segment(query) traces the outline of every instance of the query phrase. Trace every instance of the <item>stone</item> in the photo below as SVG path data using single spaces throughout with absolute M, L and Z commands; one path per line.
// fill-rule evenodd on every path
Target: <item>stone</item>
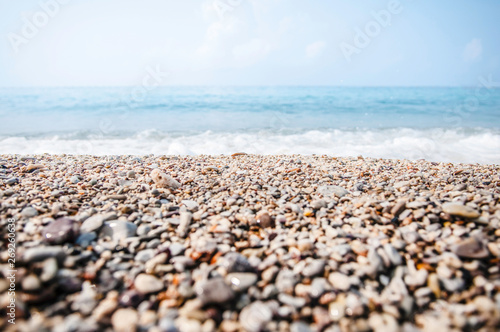
M 313 200 L 311 203 L 311 207 L 316 210 L 318 210 L 322 208 L 326 208 L 327 206 L 327 202 L 323 199 L 316 199 L 318 200 Z
M 337 289 L 343 291 L 348 291 L 351 286 L 350 277 L 342 273 L 336 272 L 334 272 L 329 275 L 329 281 L 335 289 Z
M 219 304 L 227 302 L 233 299 L 235 295 L 234 291 L 226 284 L 222 278 L 214 278 L 204 281 L 200 282 L 195 288 L 195 292 L 197 293 L 199 299 L 201 300 L 203 304 Z
M 292 293 L 296 284 L 298 283 L 298 277 L 293 271 L 289 270 L 280 270 L 276 278 L 275 286 L 276 285 L 280 292 Z
M 119 241 L 135 235 L 136 233 L 137 226 L 131 222 L 120 220 L 115 220 L 113 221 L 109 221 L 104 223 L 104 225 L 101 230 L 101 236 L 107 236 L 111 237 L 113 241 Z
M 177 229 L 179 236 L 184 237 L 187 235 L 188 228 L 191 223 L 193 215 L 191 212 L 181 212 L 180 215 L 180 220 L 179 225 Z
M 333 196 L 335 196 L 339 198 L 341 198 L 349 194 L 349 191 L 342 187 L 333 185 L 328 185 L 324 186 L 320 186 L 317 188 L 317 192 L 323 195 L 323 197 L 328 198 L 333 198 Z
M 400 254 L 390 243 L 386 243 L 383 247 L 385 252 L 387 255 L 389 259 L 394 266 L 397 266 L 402 264 L 402 258 Z
M 58 270 L 58 264 L 56 259 L 54 258 L 49 258 L 43 262 L 42 272 L 41 273 L 40 278 L 42 282 L 46 282 L 50 281 L 56 277 Z
M 157 187 L 162 188 L 169 188 L 176 189 L 180 188 L 181 184 L 173 178 L 162 172 L 158 169 L 154 169 L 151 173 L 150 175 L 153 181 L 156 185 Z
M 275 223 L 273 219 L 269 214 L 268 212 L 262 211 L 264 212 L 259 212 L 256 217 L 257 224 L 261 227 L 264 228 L 271 228 L 275 227 Z
M 132 308 L 121 308 L 116 311 L 111 318 L 111 323 L 115 332 L 135 332 L 137 329 L 137 325 L 139 318 L 139 316 L 136 310 Z
M 301 272 L 303 276 L 308 277 L 313 277 L 324 273 L 325 261 L 320 259 L 318 259 L 310 262 L 306 264 L 305 268 Z
M 278 299 L 281 303 L 294 307 L 298 309 L 303 307 L 306 303 L 305 299 L 301 297 L 294 297 L 290 295 L 283 293 L 282 293 L 278 295 Z
M 192 200 L 182 200 L 181 202 L 188 210 L 192 212 L 196 212 L 199 208 L 199 204 L 196 202 Z
M 17 184 L 19 183 L 19 179 L 16 177 L 11 178 L 7 179 L 4 183 L 7 185 L 12 185 Z
M 458 203 L 453 202 L 443 203 L 442 208 L 444 212 L 454 216 L 466 218 L 471 219 L 477 218 L 481 215 L 476 210 L 468 206 Z
M 82 224 L 80 228 L 80 232 L 83 234 L 84 233 L 88 233 L 92 232 L 97 231 L 102 227 L 105 218 L 104 215 L 100 215 L 96 214 L 96 215 L 91 216 L 85 220 Z
M 52 244 L 62 244 L 66 242 L 73 241 L 77 234 L 77 230 L 75 224 L 73 220 L 68 218 L 58 218 L 46 226 L 44 228 L 42 232 L 45 242 Z
M 297 321 L 299 322 L 293 322 L 290 326 L 290 332 L 310 332 L 312 331 L 308 324 L 307 323 L 302 321 Z
M 225 279 L 227 283 L 231 285 L 235 291 L 240 292 L 245 291 L 250 287 L 256 283 L 258 279 L 257 275 L 253 273 L 245 273 L 237 272 L 235 273 L 231 273 L 227 275 Z
M 135 171 L 131 170 L 129 170 L 126 175 L 128 179 L 134 179 L 136 178 L 136 174 Z
M 452 247 L 452 251 L 457 255 L 464 258 L 469 258 L 478 259 L 485 258 L 489 256 L 489 252 L 488 250 L 481 241 L 474 237 L 471 237 L 461 241 L 453 246 Z
M 250 332 L 259 332 L 263 330 L 267 323 L 271 321 L 273 317 L 273 313 L 271 309 L 264 303 L 260 301 L 257 301 L 243 308 L 239 316 L 239 321 L 244 330 Z
M 253 271 L 253 268 L 246 257 L 236 252 L 230 252 L 223 256 L 220 260 L 220 265 L 226 269 L 228 273 L 237 272 L 249 272 Z
M 81 234 L 79 235 L 75 242 L 76 244 L 81 246 L 82 247 L 86 247 L 90 245 L 92 241 L 93 241 L 98 238 L 95 232 L 90 232 L 92 233 L 87 233 Z
M 27 249 L 24 253 L 22 257 L 25 262 L 29 263 L 42 261 L 49 258 L 55 258 L 59 261 L 61 261 L 65 258 L 66 254 L 61 246 L 52 246 L 42 247 L 38 246 L 40 247 L 35 247 Z
M 40 281 L 36 275 L 31 274 L 23 278 L 21 284 L 23 291 L 28 292 L 35 292 L 40 290 L 41 286 L 41 285 Z
M 136 290 L 141 293 L 144 294 L 156 293 L 164 289 L 164 285 L 163 281 L 159 279 L 154 276 L 146 274 L 140 274 L 135 278 L 134 285 Z
M 27 207 L 22 210 L 21 215 L 24 218 L 30 218 L 34 217 L 38 215 L 38 211 L 35 208 L 31 207 Z

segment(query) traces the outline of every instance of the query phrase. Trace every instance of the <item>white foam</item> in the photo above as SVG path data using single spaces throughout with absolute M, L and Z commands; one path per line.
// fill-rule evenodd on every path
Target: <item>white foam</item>
M 254 154 L 325 154 L 335 156 L 355 156 L 360 155 L 380 158 L 417 159 L 421 158 L 434 161 L 478 163 L 500 163 L 500 132 L 492 129 L 427 129 L 423 130 L 403 128 L 399 129 L 365 130 L 316 130 L 288 133 L 261 130 L 252 132 L 227 133 L 210 131 L 180 135 L 176 135 L 150 130 L 123 137 L 100 137 L 96 134 L 28 138 L 24 137 L 8 137 L 0 138 L 0 153 L 35 154 L 48 153 L 52 154 L 133 155 L 142 155 L 146 154 L 167 155 L 229 154 L 241 151 Z

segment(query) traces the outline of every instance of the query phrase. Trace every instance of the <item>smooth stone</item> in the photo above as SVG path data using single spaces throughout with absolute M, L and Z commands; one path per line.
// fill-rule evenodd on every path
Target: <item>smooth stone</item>
M 163 281 L 159 279 L 154 276 L 146 274 L 139 274 L 135 279 L 134 283 L 135 289 L 139 292 L 143 294 L 147 294 L 154 293 L 158 292 L 164 289 L 164 285 Z
M 241 292 L 246 290 L 257 282 L 258 278 L 257 274 L 251 273 L 231 273 L 227 275 L 225 279 L 227 283 L 231 285 L 235 291 Z
M 306 264 L 305 268 L 301 272 L 303 276 L 308 277 L 313 277 L 324 273 L 325 261 L 323 260 L 318 259 L 310 262 Z
M 77 231 L 73 220 L 68 218 L 58 218 L 45 227 L 42 232 L 45 242 L 52 244 L 61 244 L 69 241 L 73 241 L 76 236 Z
M 304 298 L 298 297 L 294 297 L 290 295 L 282 293 L 278 295 L 278 299 L 281 303 L 297 308 L 301 308 L 306 304 L 306 300 Z
M 308 324 L 302 321 L 298 321 L 300 322 L 293 322 L 290 327 L 290 332 L 310 332 L 312 331 Z
M 220 265 L 226 269 L 228 273 L 237 272 L 249 272 L 253 271 L 253 268 L 246 257 L 236 252 L 228 253 L 220 259 L 221 261 Z
M 58 264 L 56 259 L 54 258 L 50 258 L 46 260 L 43 263 L 42 271 L 40 275 L 40 278 L 42 282 L 47 282 L 55 278 L 57 274 L 58 270 Z
M 86 247 L 90 245 L 92 241 L 94 241 L 97 237 L 96 233 L 94 232 L 89 232 L 91 233 L 86 233 L 79 235 L 75 242 L 77 244 L 81 246 L 82 247 Z
M 311 284 L 310 290 L 310 294 L 312 298 L 318 298 L 322 295 L 324 294 L 324 293 L 330 286 L 325 278 L 314 278 Z
M 340 198 L 341 198 L 349 194 L 349 191 L 342 187 L 333 185 L 327 185 L 325 186 L 320 186 L 317 188 L 317 192 L 321 194 L 325 197 L 332 198 L 332 196 L 336 196 Z
M 150 225 L 144 224 L 142 224 L 138 226 L 137 231 L 137 235 L 140 236 L 144 236 L 148 234 L 151 230 L 152 229 Z
M 329 275 L 329 281 L 332 285 L 335 288 L 342 291 L 348 291 L 350 288 L 351 284 L 349 276 L 346 275 L 342 273 L 336 272 L 334 272 Z
M 192 200 L 182 200 L 181 202 L 186 208 L 192 212 L 196 212 L 199 208 L 199 204 L 196 202 Z
M 273 317 L 273 313 L 271 309 L 264 303 L 260 301 L 256 301 L 242 309 L 242 310 L 239 316 L 239 321 L 244 330 L 251 332 L 259 332 L 263 330 L 267 323 L 271 321 Z
M 398 266 L 402 264 L 402 258 L 400 254 L 390 243 L 386 243 L 383 247 L 385 252 L 389 258 L 389 259 L 394 266 Z
M 127 290 L 120 295 L 119 302 L 122 306 L 129 307 L 137 307 L 144 299 L 144 294 L 140 293 L 137 290 L 133 289 L 131 290 Z
M 268 212 L 259 212 L 256 217 L 257 224 L 261 227 L 264 228 L 271 228 L 275 226 L 275 223 L 273 219 L 269 214 Z
M 136 175 L 135 171 L 131 170 L 129 171 L 128 171 L 126 175 L 128 179 L 135 179 Z
M 470 237 L 452 246 L 452 251 L 457 255 L 461 257 L 466 258 L 478 259 L 485 258 L 489 256 L 489 252 L 487 248 L 486 248 L 481 241 L 474 237 Z
M 119 241 L 126 238 L 134 236 L 136 234 L 137 226 L 131 222 L 118 220 L 111 221 L 105 222 L 103 227 L 101 231 L 101 236 L 109 236 L 115 241 Z
M 43 169 L 45 166 L 41 164 L 31 164 L 27 166 L 26 171 L 30 173 L 34 171 L 39 169 Z
M 25 218 L 30 218 L 34 217 L 38 215 L 38 211 L 35 208 L 31 207 L 27 207 L 23 209 L 21 213 L 21 216 Z
M 195 291 L 200 299 L 204 304 L 217 304 L 224 303 L 233 299 L 235 295 L 234 291 L 226 284 L 222 278 L 213 278 L 200 283 L 195 287 Z
M 146 262 L 155 256 L 156 250 L 152 249 L 146 249 L 138 252 L 135 257 L 135 261 L 144 262 L 144 263 Z
M 277 275 L 275 284 L 280 291 L 280 292 L 284 292 L 291 293 L 298 282 L 298 276 L 295 275 L 293 271 L 289 270 L 281 270 Z
M 35 247 L 27 249 L 22 256 L 24 261 L 28 263 L 37 262 L 42 261 L 49 258 L 55 258 L 59 261 L 61 261 L 65 258 L 66 254 L 61 246 L 46 246 L 44 247 Z
M 72 176 L 70 179 L 70 182 L 74 184 L 76 184 L 80 182 L 81 181 L 80 177 L 76 176 Z
M 168 248 L 171 255 L 173 257 L 177 256 L 183 253 L 185 250 L 186 249 L 184 245 L 180 243 L 174 242 L 176 243 L 172 243 Z
M 80 232 L 83 233 L 90 233 L 96 231 L 101 228 L 104 222 L 104 215 L 93 215 L 86 219 L 82 224 L 80 228 Z
M 327 206 L 327 202 L 323 199 L 316 199 L 318 200 L 313 200 L 311 203 L 311 207 L 316 210 L 318 210 L 322 208 L 326 208 Z
M 19 183 L 19 179 L 16 177 L 11 178 L 7 179 L 4 183 L 7 185 L 13 185 Z
M 447 202 L 449 203 L 444 203 L 442 206 L 443 211 L 451 215 L 470 219 L 477 218 L 480 216 L 479 212 L 472 208 L 468 206 L 453 202 Z
M 40 281 L 36 275 L 29 275 L 25 277 L 24 277 L 21 283 L 22 289 L 27 292 L 34 292 L 40 290 L 41 286 L 41 285 Z
M 137 324 L 139 319 L 139 316 L 136 310 L 131 308 L 120 308 L 113 314 L 111 318 L 111 322 L 115 332 L 135 332 L 137 328 Z
M 180 221 L 177 230 L 178 234 L 182 237 L 186 237 L 188 229 L 190 224 L 191 224 L 193 215 L 191 212 L 181 212 L 179 218 Z

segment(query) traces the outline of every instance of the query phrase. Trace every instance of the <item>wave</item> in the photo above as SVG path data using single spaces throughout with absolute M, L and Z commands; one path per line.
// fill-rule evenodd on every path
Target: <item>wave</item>
M 302 130 L 274 131 L 268 130 L 229 132 L 213 132 L 215 131 L 169 133 L 156 130 L 147 130 L 134 133 L 120 133 L 104 136 L 90 131 L 61 134 L 22 136 L 8 136 L 0 137 L 0 153 L 5 154 L 63 154 L 116 155 L 143 155 L 147 154 L 170 155 L 230 154 L 236 152 L 267 155 L 272 154 L 324 154 L 334 156 L 353 156 L 362 155 L 368 157 L 406 159 L 412 160 L 421 159 L 443 162 L 456 162 L 489 164 L 500 163 L 500 130 L 486 128 L 464 129 L 451 129 L 437 128 L 431 129 L 387 128 L 385 129 L 358 129 Z

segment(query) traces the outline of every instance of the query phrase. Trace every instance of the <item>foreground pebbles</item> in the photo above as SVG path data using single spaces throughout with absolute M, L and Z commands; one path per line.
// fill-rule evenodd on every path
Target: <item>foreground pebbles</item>
M 36 331 L 396 331 L 476 330 L 491 331 L 500 329 L 500 243 L 499 166 L 437 163 L 433 162 L 316 156 L 255 156 L 239 153 L 232 156 L 164 157 L 144 156 L 0 156 L 0 221 L 5 230 L 9 219 L 16 219 L 16 326 L 7 323 L 5 309 L 9 301 L 7 232 L 2 232 L 0 295 L 1 330 Z

